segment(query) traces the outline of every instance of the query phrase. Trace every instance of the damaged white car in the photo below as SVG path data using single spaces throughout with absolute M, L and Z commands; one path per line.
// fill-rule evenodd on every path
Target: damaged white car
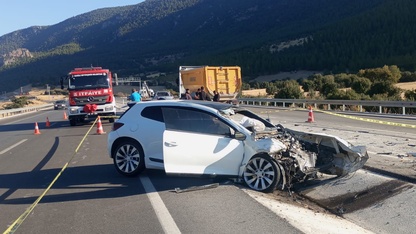
M 285 129 L 281 126 L 276 126 L 248 110 L 229 104 L 205 101 L 169 100 L 156 102 L 140 102 L 129 109 L 113 125 L 113 129 L 108 135 L 108 151 L 118 172 L 127 176 L 135 176 L 147 168 L 164 170 L 168 174 L 173 174 L 216 177 L 217 176 L 241 179 L 249 187 L 257 191 L 270 192 L 277 188 L 290 188 L 291 184 L 315 178 L 317 172 L 341 176 L 360 169 L 368 159 L 368 155 L 364 146 L 354 146 L 339 138 L 331 135 L 301 132 Z

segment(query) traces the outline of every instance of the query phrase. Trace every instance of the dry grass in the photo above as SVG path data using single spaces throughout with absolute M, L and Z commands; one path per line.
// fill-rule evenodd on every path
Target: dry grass
M 262 97 L 267 96 L 267 94 L 266 89 L 252 89 L 250 90 L 244 90 L 242 91 L 242 95 L 246 97 Z
M 401 83 L 395 84 L 395 86 L 401 89 L 406 90 L 416 90 L 416 82 L 403 82 L 405 83 Z

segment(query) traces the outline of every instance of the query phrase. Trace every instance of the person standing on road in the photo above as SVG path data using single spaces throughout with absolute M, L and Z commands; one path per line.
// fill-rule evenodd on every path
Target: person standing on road
M 132 90 L 132 92 L 130 96 L 130 100 L 133 102 L 140 102 L 141 100 L 141 96 L 134 87 Z
M 192 100 L 191 93 L 190 95 L 190 90 L 188 89 L 186 89 L 185 95 L 185 99 L 188 100 Z
M 201 90 L 199 87 L 195 93 L 195 95 L 194 99 L 197 100 L 201 100 Z
M 204 88 L 202 85 L 200 89 L 201 90 L 200 95 L 200 100 L 209 101 L 211 101 L 211 99 L 206 93 L 204 90 Z
M 213 90 L 214 94 L 213 101 L 215 102 L 219 102 L 220 100 L 220 96 L 218 92 L 214 90 L 214 92 Z

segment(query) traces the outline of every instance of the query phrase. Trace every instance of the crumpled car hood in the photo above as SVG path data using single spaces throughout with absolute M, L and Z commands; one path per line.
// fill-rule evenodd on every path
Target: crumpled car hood
M 256 152 L 266 152 L 275 157 L 276 160 L 288 165 L 288 160 L 296 159 L 295 163 L 302 173 L 307 174 L 311 174 L 319 171 L 319 172 L 332 175 L 343 176 L 355 171 L 363 167 L 369 157 L 365 146 L 354 146 L 348 142 L 336 136 L 323 133 L 312 133 L 297 131 L 286 128 L 284 133 L 274 131 L 264 132 L 256 132 L 255 148 Z
M 315 168 L 319 168 L 319 171 L 323 173 L 342 176 L 355 171 L 363 167 L 369 157 L 365 146 L 354 146 L 348 142 L 336 136 L 320 133 L 307 133 L 286 129 L 302 146 L 302 150 L 307 152 L 316 154 L 316 163 Z
M 263 138 L 255 141 L 255 151 L 258 152 L 263 152 L 276 153 L 287 150 L 287 146 L 282 142 L 276 139 L 272 138 Z

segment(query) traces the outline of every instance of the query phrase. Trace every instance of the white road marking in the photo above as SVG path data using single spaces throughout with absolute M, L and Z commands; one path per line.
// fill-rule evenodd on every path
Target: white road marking
M 167 208 L 148 177 L 146 176 L 140 176 L 141 183 L 142 183 L 145 190 L 154 210 L 163 229 L 165 233 L 173 234 L 174 233 L 181 233 L 175 222 L 172 217 Z
M 7 148 L 2 151 L 0 151 L 0 155 L 3 154 L 8 151 L 21 144 L 27 140 L 28 139 L 24 139 L 11 146 Z

